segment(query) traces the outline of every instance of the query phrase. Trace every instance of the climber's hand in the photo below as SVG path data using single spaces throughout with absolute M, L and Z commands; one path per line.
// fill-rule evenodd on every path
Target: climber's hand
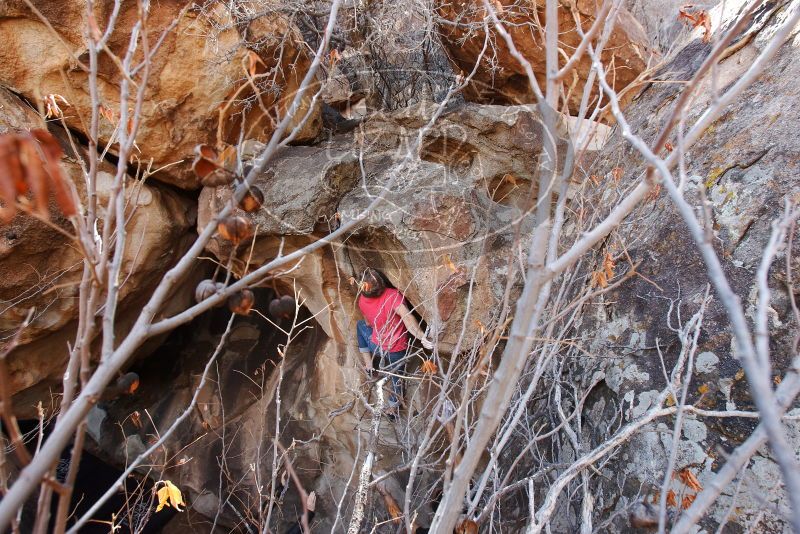
M 424 349 L 429 350 L 433 349 L 433 343 L 429 340 L 426 338 L 422 338 L 424 339 L 420 339 L 421 344 Z
M 373 367 L 372 358 L 364 358 L 363 365 L 364 371 L 368 377 L 372 377 Z

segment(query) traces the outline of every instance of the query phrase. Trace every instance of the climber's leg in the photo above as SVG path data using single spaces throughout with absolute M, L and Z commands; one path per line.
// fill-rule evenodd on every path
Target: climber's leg
M 400 376 L 404 370 L 405 366 L 405 360 L 407 353 L 404 349 L 403 351 L 384 353 L 382 360 L 382 368 L 391 373 L 392 393 L 389 397 L 388 407 L 393 408 L 398 407 L 403 394 L 403 384 Z
M 359 320 L 357 323 L 357 336 L 359 352 L 364 353 L 375 353 L 377 346 L 371 341 L 372 332 L 372 328 L 368 326 L 364 320 Z

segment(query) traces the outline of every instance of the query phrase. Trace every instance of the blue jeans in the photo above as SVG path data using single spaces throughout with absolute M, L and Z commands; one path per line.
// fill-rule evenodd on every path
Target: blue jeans
M 393 352 L 389 352 L 384 350 L 377 344 L 372 341 L 372 337 L 373 329 L 362 319 L 357 322 L 357 332 L 359 351 L 363 353 L 370 353 L 373 357 L 380 356 L 380 368 L 392 373 L 391 379 L 393 394 L 390 395 L 389 402 L 390 407 L 396 407 L 399 403 L 399 399 L 402 395 L 402 383 L 400 377 L 395 375 L 401 371 L 404 366 L 402 360 L 406 357 L 407 351 L 405 350 Z

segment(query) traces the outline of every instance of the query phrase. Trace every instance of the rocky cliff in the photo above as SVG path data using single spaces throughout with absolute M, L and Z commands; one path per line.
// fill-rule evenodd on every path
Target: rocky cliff
M 398 531 L 391 503 L 413 514 L 415 527 L 428 526 L 441 494 L 439 476 L 450 463 L 451 426 L 427 424 L 443 414 L 430 412 L 434 400 L 459 371 L 469 378 L 449 391 L 452 398 L 474 398 L 475 413 L 505 343 L 510 309 L 523 287 L 524 246 L 532 232 L 537 162 L 545 134 L 526 79 L 506 48 L 490 62 L 479 57 L 486 33 L 447 30 L 483 9 L 479 1 L 465 9 L 439 4 L 443 48 L 456 70 L 477 72 L 462 101 L 451 102 L 443 112 L 427 100 L 393 111 L 371 111 L 361 120 L 323 124 L 319 103 L 304 98 L 299 113 L 308 119 L 293 145 L 281 147 L 254 183 L 265 199 L 257 212 L 234 211 L 254 227 L 253 239 L 234 247 L 219 235 L 210 240 L 194 274 L 177 288 L 164 317 L 189 307 L 198 281 L 226 269 L 237 279 L 368 214 L 354 230 L 275 272 L 254 287 L 256 308 L 244 318 L 215 308 L 140 350 L 128 368 L 142 381 L 134 395 L 100 399 L 88 416 L 89 451 L 119 469 L 156 442 L 179 416 L 186 419 L 131 478 L 169 479 L 182 489 L 188 510 L 168 523 L 165 532 L 251 531 L 262 523 L 280 531 L 297 521 L 304 508 L 285 471 L 318 497 L 313 531 L 342 531 L 352 511 L 352 494 L 368 450 L 375 455 L 365 524 L 379 532 Z M 706 301 L 708 280 L 702 259 L 671 201 L 657 189 L 614 232 L 566 274 L 558 297 L 567 303 L 557 358 L 532 357 L 515 390 L 521 426 L 496 453 L 483 457 L 473 487 L 529 478 L 537 483 L 476 495 L 463 511 L 484 531 L 520 532 L 528 522 L 528 502 L 543 500 L 558 470 L 652 408 L 684 350 L 687 322 Z M 151 16 L 153 27 L 174 28 L 155 54 L 138 141 L 139 158 L 163 169 L 127 190 L 130 217 L 118 327 L 124 335 L 156 283 L 233 196 L 233 187 L 201 187 L 188 162 L 197 143 L 237 144 L 242 126 L 248 140 L 239 147 L 246 168 L 253 164 L 311 61 L 302 33 L 291 19 L 222 9 L 188 10 L 182 2 L 160 2 Z M 682 173 L 688 198 L 706 201 L 714 246 L 733 285 L 752 315 L 757 297 L 753 277 L 785 200 L 799 201 L 797 124 L 798 54 L 794 35 L 781 48 L 762 76 L 706 130 L 687 155 Z M 53 407 L 76 326 L 81 263 L 65 220 L 44 222 L 19 214 L 0 235 L 0 329 L 7 340 L 33 307 L 33 321 L 7 359 L 15 411 L 22 420 L 36 418 L 38 402 Z M 673 415 L 652 421 L 592 469 L 590 482 L 568 486 L 575 493 L 592 490 L 588 513 L 567 498 L 553 516 L 552 532 L 578 532 L 585 512 L 598 532 L 637 532 L 630 516 L 636 506 L 657 502 L 670 452 L 676 450 L 668 522 L 675 520 L 758 423 L 751 417 L 711 417 L 688 413 L 673 444 Z M 85 150 L 70 143 L 69 130 L 81 143 L 89 99 L 80 27 L 87 15 L 75 5 L 58 12 L 49 2 L 32 2 L 53 25 L 46 27 L 25 2 L 6 2 L 0 13 L 0 133 L 50 127 L 67 150 L 62 164 L 81 193 Z M 650 5 L 633 4 L 611 37 L 603 59 L 614 64 L 614 88 L 628 88 L 625 112 L 632 129 L 648 142 L 656 136 L 676 97 L 712 49 L 699 30 L 678 32 Z M 367 265 L 377 268 L 405 295 L 416 316 L 438 344 L 433 354 L 413 346 L 405 371 L 405 409 L 394 422 L 373 412 L 379 375 L 365 375 L 355 341 L 357 276 Z M 565 248 L 642 179 L 647 165 L 614 126 L 607 141 L 582 154 L 566 193 Z M 688 403 L 707 411 L 752 411 L 753 405 L 723 308 L 712 295 L 703 318 L 688 389 Z M 765 446 L 700 523 L 699 531 L 788 532 L 779 468 Z M 789 12 L 785 5 L 766 1 L 720 64 L 716 81 L 706 81 L 685 120 L 692 122 L 717 93 L 739 79 Z M 773 379 L 779 383 L 797 350 L 791 256 L 781 256 L 769 273 Z M 505 2 L 493 2 L 530 60 L 540 60 L 542 43 L 530 28 L 541 5 L 521 14 Z M 101 58 L 100 98 L 111 110 L 120 81 L 111 55 L 129 35 L 120 34 Z M 269 102 L 243 106 L 249 82 L 279 70 Z M 577 2 L 584 19 L 579 28 L 564 7 L 567 46 L 592 25 L 594 10 Z M 577 447 L 555 431 L 567 423 L 553 407 L 556 397 L 577 419 Z M 47 123 L 34 106 L 53 93 L 64 97 L 63 115 Z M 587 60 L 576 67 L 576 92 L 565 100 L 565 112 L 576 113 L 590 65 Z M 270 312 L 270 301 L 286 296 L 297 306 L 286 318 Z M 566 113 L 558 127 L 560 152 L 574 140 Z M 111 117 L 101 127 L 101 143 L 111 146 L 118 126 Z M 100 173 L 99 196 L 106 198 L 114 154 Z M 720 25 L 734 19 L 739 5 L 715 15 Z M 787 423 L 792 444 L 800 448 L 800 425 Z M 95 16 L 106 19 L 114 2 L 100 2 Z M 660 45 L 664 55 L 649 65 L 651 50 Z M 417 450 L 428 450 L 421 468 Z

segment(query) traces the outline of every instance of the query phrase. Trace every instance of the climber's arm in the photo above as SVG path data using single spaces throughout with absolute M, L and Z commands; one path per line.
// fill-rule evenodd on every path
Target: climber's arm
M 413 336 L 420 340 L 423 347 L 428 350 L 433 349 L 433 343 L 426 338 L 425 334 L 421 329 L 416 319 L 408 308 L 403 302 L 395 308 L 395 312 L 399 315 L 407 329 Z

